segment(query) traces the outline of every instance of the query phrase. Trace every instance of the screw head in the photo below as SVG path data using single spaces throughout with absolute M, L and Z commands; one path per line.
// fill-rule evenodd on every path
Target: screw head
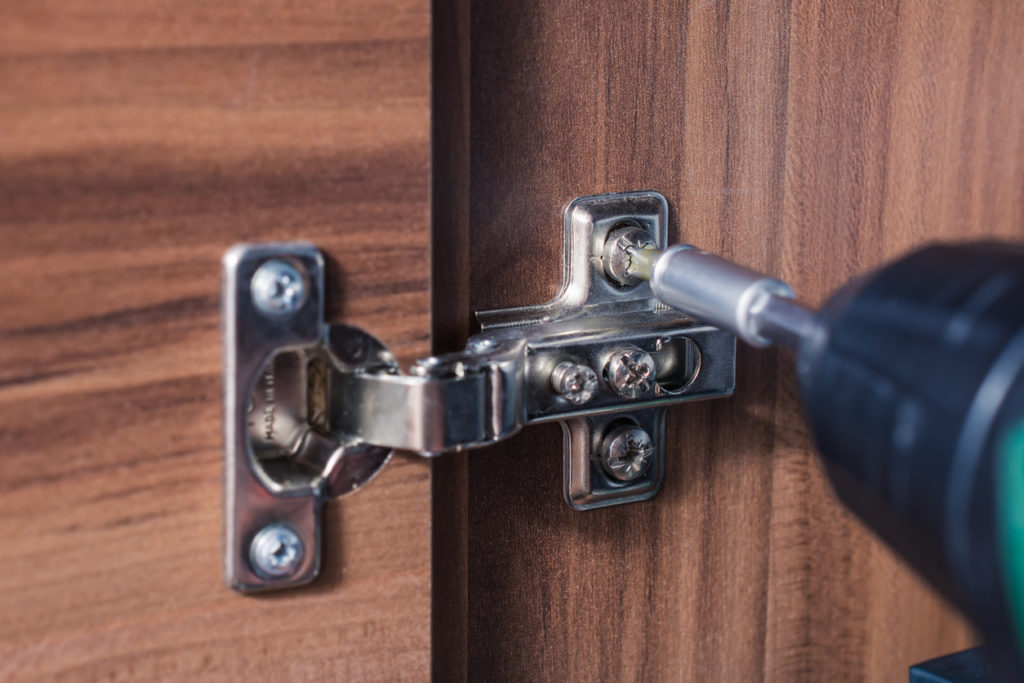
M 602 465 L 608 474 L 621 481 L 632 481 L 643 475 L 650 465 L 654 451 L 653 441 L 646 431 L 635 425 L 623 425 L 612 429 L 603 438 L 600 452 Z
M 282 260 L 274 259 L 263 263 L 254 274 L 251 281 L 251 289 L 253 300 L 257 308 L 265 314 L 277 316 L 291 314 L 299 309 L 305 298 L 305 284 L 302 276 L 296 268 L 289 263 Z
M 629 399 L 634 399 L 646 394 L 651 388 L 655 375 L 656 365 L 651 355 L 636 347 L 624 347 L 612 353 L 605 367 L 604 372 L 605 381 L 619 396 Z
M 655 246 L 655 242 L 648 231 L 636 225 L 625 225 L 611 231 L 606 238 L 603 250 L 602 257 L 605 273 L 612 281 L 621 286 L 628 287 L 638 284 L 644 279 L 636 274 L 630 250 L 639 250 Z
M 254 570 L 265 578 L 281 578 L 294 574 L 303 559 L 304 547 L 301 538 L 291 527 L 281 523 L 275 523 L 265 527 L 256 534 L 250 546 L 250 561 Z
M 598 387 L 598 380 L 596 372 L 588 366 L 570 361 L 564 361 L 555 366 L 551 374 L 551 384 L 556 393 L 574 405 L 582 405 L 590 401 L 594 396 Z

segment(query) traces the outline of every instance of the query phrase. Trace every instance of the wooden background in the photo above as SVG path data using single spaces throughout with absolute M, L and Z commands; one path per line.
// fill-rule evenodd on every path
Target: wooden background
M 424 680 L 429 668 L 430 483 L 427 463 L 399 458 L 365 491 L 326 508 L 324 575 L 311 587 L 267 598 L 241 597 L 222 584 L 219 280 L 221 254 L 235 242 L 300 238 L 315 241 L 333 258 L 328 316 L 368 328 L 406 360 L 429 352 L 429 18 L 427 0 L 335 0 L 216 2 L 201 0 L 41 0 L 0 4 L 0 430 L 0 679 L 101 680 Z
M 452 0 L 434 4 L 450 39 L 435 31 L 435 115 L 464 128 L 449 135 L 463 153 L 443 156 L 441 168 L 468 194 L 435 192 L 435 271 L 467 282 L 468 297 L 455 284 L 442 300 L 459 309 L 436 318 L 435 338 L 453 341 L 470 311 L 547 301 L 558 289 L 562 206 L 576 195 L 635 189 L 659 189 L 671 201 L 671 241 L 685 240 L 786 279 L 812 305 L 853 275 L 929 240 L 1024 235 L 1024 9 L 1019 2 L 850 1 L 737 2 L 590 2 L 563 0 L 473 4 Z M 435 584 L 435 672 L 440 679 L 502 680 L 905 681 L 909 664 L 967 646 L 973 639 L 966 623 L 837 505 L 817 464 L 801 418 L 791 363 L 783 354 L 740 348 L 736 397 L 671 410 L 668 478 L 662 494 L 650 502 L 584 513 L 569 510 L 561 496 L 561 439 L 557 425 L 531 428 L 511 442 L 435 466 L 435 548 L 447 569 Z
M 626 507 L 578 514 L 562 503 L 558 427 L 532 428 L 508 445 L 427 464 L 399 457 L 366 491 L 328 507 L 324 578 L 309 588 L 274 597 L 238 597 L 221 584 L 218 278 L 220 253 L 237 241 L 302 238 L 318 242 L 332 259 L 330 316 L 375 332 L 405 361 L 427 352 L 432 300 L 435 349 L 457 347 L 475 310 L 544 301 L 557 289 L 562 205 L 576 195 L 627 189 L 660 189 L 672 202 L 671 234 L 785 278 L 812 304 L 854 274 L 929 239 L 1024 234 L 1024 8 L 1013 2 L 604 2 L 434 3 L 434 122 L 429 124 L 429 22 L 426 0 L 254 0 L 250 2 L 41 0 L 0 6 L 0 539 L 0 679 L 425 679 L 433 635 L 433 666 L 439 680 L 905 680 L 907 664 L 970 643 L 968 627 L 833 502 L 801 424 L 789 361 L 779 354 L 740 349 L 736 397 L 672 411 L 669 480 L 657 500 Z M 431 514 L 436 568 L 430 605 Z

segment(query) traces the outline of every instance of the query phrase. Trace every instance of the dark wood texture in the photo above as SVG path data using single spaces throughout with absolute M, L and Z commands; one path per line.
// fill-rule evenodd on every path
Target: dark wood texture
M 0 678 L 99 680 L 423 680 L 429 673 L 430 476 L 424 461 L 399 457 L 363 492 L 326 507 L 324 576 L 309 588 L 260 598 L 235 595 L 221 581 L 221 457 L 219 259 L 237 241 L 309 239 L 330 257 L 329 316 L 370 329 L 406 361 L 429 352 L 429 18 L 426 0 L 179 2 L 119 0 L 44 1 L 0 6 L 0 497 Z
M 562 206 L 575 195 L 648 188 L 661 190 L 672 203 L 671 240 L 692 242 L 786 279 L 814 305 L 850 277 L 927 240 L 1024 233 L 1024 5 L 1012 2 L 834 2 L 803 0 L 786 3 L 543 1 L 452 5 L 469 16 L 469 310 L 542 302 L 557 291 Z M 561 498 L 561 438 L 557 426 L 531 428 L 509 443 L 464 456 L 460 479 L 435 506 L 435 534 L 464 534 L 463 583 L 435 596 L 435 623 L 463 623 L 436 638 L 435 671 L 440 677 L 491 680 L 905 681 L 910 663 L 965 646 L 973 639 L 966 623 L 837 505 L 817 464 L 801 418 L 791 363 L 779 354 L 740 348 L 736 397 L 671 410 L 668 478 L 662 493 L 651 502 L 584 513 L 570 511 Z M 443 274 L 454 261 L 438 250 L 434 269 Z
M 470 191 L 469 154 L 470 103 L 469 98 L 469 12 L 466 0 L 432 2 L 432 120 L 431 141 L 432 155 L 431 236 L 432 258 L 431 307 L 432 346 L 435 353 L 464 348 L 471 325 L 469 278 L 469 195 Z M 432 625 L 433 642 L 431 667 L 437 681 L 466 679 L 467 628 L 467 559 L 469 554 L 466 511 L 467 463 L 463 457 L 443 457 L 432 461 L 432 518 L 443 521 L 432 525 Z

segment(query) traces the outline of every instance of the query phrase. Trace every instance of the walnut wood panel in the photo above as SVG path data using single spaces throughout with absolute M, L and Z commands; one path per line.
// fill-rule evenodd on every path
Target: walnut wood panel
M 559 281 L 562 206 L 576 195 L 635 189 L 660 189 L 671 203 L 670 240 L 692 242 L 788 280 L 815 305 L 848 278 L 927 240 L 1024 235 L 1024 7 L 1017 3 L 798 0 L 788 3 L 545 0 L 519 3 L 450 3 L 468 27 L 468 203 L 449 207 L 453 234 L 468 233 L 469 311 L 542 302 L 554 295 Z M 905 681 L 910 663 L 967 646 L 973 637 L 966 623 L 837 504 L 816 461 L 802 420 L 791 362 L 779 353 L 739 349 L 736 397 L 670 410 L 668 474 L 663 492 L 650 502 L 583 513 L 568 509 L 561 497 L 561 438 L 557 426 L 531 427 L 510 443 L 464 456 L 444 500 L 435 501 L 435 536 L 460 535 L 444 541 L 462 581 L 435 596 L 435 620 L 451 628 L 435 645 L 435 671 L 440 677 L 488 680 Z M 457 247 L 434 255 L 438 273 L 462 256 Z M 460 51 L 444 52 L 457 65 Z
M 328 317 L 371 329 L 405 361 L 429 352 L 429 18 L 427 0 L 334 0 L 241 2 L 98 0 L 41 1 L 0 7 L 0 474 L 0 679 L 196 680 L 425 679 L 429 672 L 430 475 L 421 460 L 398 457 L 368 489 L 326 507 L 323 576 L 309 588 L 263 597 L 242 597 L 222 584 L 219 260 L 226 248 L 239 241 L 307 239 L 321 246 L 330 259 Z

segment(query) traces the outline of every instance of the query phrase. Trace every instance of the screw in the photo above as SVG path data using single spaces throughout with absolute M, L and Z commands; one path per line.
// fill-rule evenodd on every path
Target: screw
M 655 373 L 655 364 L 653 358 L 647 353 L 636 347 L 624 347 L 613 352 L 604 369 L 605 382 L 620 396 L 629 399 L 638 398 L 650 390 Z
M 582 405 L 590 401 L 596 393 L 598 382 L 597 375 L 593 369 L 585 365 L 569 361 L 565 361 L 558 364 L 551 373 L 551 385 L 556 393 L 574 405 Z
M 648 433 L 637 425 L 629 424 L 613 428 L 604 437 L 601 447 L 601 462 L 608 474 L 621 481 L 632 481 L 644 474 L 649 467 L 654 450 L 653 441 Z
M 267 579 L 283 578 L 294 573 L 302 561 L 304 550 L 301 538 L 291 527 L 280 523 L 274 523 L 263 528 L 255 535 L 250 546 L 250 562 L 257 573 Z
M 638 226 L 628 224 L 610 231 L 605 242 L 602 255 L 605 273 L 609 278 L 619 285 L 627 287 L 635 285 L 650 277 L 648 272 L 645 278 L 640 276 L 642 269 L 638 269 L 634 262 L 633 253 L 647 249 L 655 249 L 655 244 L 650 232 Z
M 284 261 L 275 259 L 265 262 L 256 270 L 251 281 L 251 290 L 254 303 L 263 313 L 270 315 L 285 315 L 293 313 L 302 305 L 305 297 L 305 286 L 302 276 L 295 267 Z

